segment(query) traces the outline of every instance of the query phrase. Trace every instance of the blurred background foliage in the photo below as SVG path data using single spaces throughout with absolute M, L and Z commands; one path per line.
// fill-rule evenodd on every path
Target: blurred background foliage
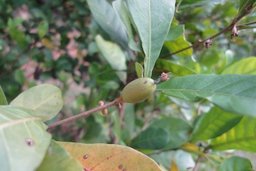
M 116 69 L 100 49 L 99 43 L 95 38 L 99 33 L 107 41 L 113 41 L 110 37 L 92 16 L 86 0 L 52 0 L 0 0 L 0 83 L 9 101 L 22 91 L 34 85 L 45 83 L 50 83 L 59 86 L 63 92 L 65 104 L 61 113 L 54 121 L 89 109 L 98 105 L 99 100 L 110 101 L 119 96 L 119 92 L 126 83 L 136 78 L 135 61 L 142 62 L 143 57 L 137 35 L 133 35 L 138 47 L 121 47 L 126 58 L 125 79 L 120 78 L 120 75 L 116 74 Z M 232 38 L 230 32 L 225 33 L 214 40 L 209 48 L 200 47 L 184 51 L 174 55 L 169 54 L 200 40 L 207 38 L 217 33 L 229 24 L 239 11 L 239 0 L 177 0 L 175 18 L 160 55 L 161 59 L 157 61 L 153 75 L 154 79 L 163 71 L 170 72 L 174 75 L 182 76 L 196 73 L 219 74 L 229 65 L 243 58 L 256 55 L 256 28 L 256 24 L 246 25 L 248 23 L 256 21 L 255 11 L 238 22 L 239 36 Z M 93 115 L 86 119 L 82 119 L 74 123 L 70 123 L 53 130 L 53 135 L 57 140 L 76 141 L 91 143 L 97 142 L 126 144 L 137 148 L 141 147 L 139 137 L 135 136 L 152 123 L 167 116 L 172 116 L 185 120 L 181 123 L 187 131 L 200 114 L 211 107 L 206 103 L 190 103 L 166 97 L 159 93 L 152 99 L 145 103 L 125 105 L 125 115 L 120 115 L 116 109 L 111 108 L 107 117 L 97 114 Z M 163 166 L 169 167 L 171 158 L 190 161 L 180 167 L 188 167 L 193 161 L 188 153 L 179 150 L 175 152 L 166 152 L 151 156 L 157 160 L 161 160 Z M 214 163 L 207 163 L 213 166 Z

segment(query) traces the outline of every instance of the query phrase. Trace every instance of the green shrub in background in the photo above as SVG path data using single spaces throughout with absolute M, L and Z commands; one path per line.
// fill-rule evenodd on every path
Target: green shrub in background
M 1 0 L 0 5 L 0 150 L 0 163 L 2 171 L 17 170 L 121 170 L 169 170 L 173 171 L 180 170 L 230 170 L 245 171 L 253 170 L 253 157 L 244 152 L 255 152 L 256 142 L 255 130 L 256 76 L 255 39 L 255 0 L 214 1 L 204 0 L 116 0 L 112 1 L 102 0 L 52 1 L 44 0 L 31 1 L 25 0 L 13 1 Z M 155 93 L 144 102 L 133 104 L 122 104 L 119 97 L 122 89 L 127 83 L 139 77 L 149 77 L 157 81 L 162 72 L 168 73 L 170 79 L 157 85 Z M 75 116 L 84 116 L 77 120 Z M 60 142 L 69 141 L 81 143 Z

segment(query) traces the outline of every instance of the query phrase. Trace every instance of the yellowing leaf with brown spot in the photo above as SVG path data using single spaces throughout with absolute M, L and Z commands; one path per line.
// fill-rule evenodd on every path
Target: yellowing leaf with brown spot
M 84 144 L 78 143 L 58 142 L 61 146 L 67 150 L 70 154 L 72 156 L 81 162 L 83 166 L 85 171 L 104 171 L 102 170 L 111 171 L 161 171 L 160 167 L 152 159 L 141 153 L 129 147 L 119 145 L 109 144 Z

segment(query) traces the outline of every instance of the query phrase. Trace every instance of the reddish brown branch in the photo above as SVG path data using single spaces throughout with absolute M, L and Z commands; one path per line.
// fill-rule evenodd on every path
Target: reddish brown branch
M 212 40 L 222 34 L 226 32 L 231 30 L 234 25 L 235 24 L 231 24 L 219 32 L 203 40 L 198 41 L 189 46 L 186 47 L 171 53 L 161 56 L 161 58 L 166 58 L 170 56 L 174 55 L 187 50 L 191 48 L 196 48 L 202 46 L 203 46 L 204 43 L 208 40 Z
M 84 112 L 78 114 L 67 118 L 62 120 L 57 121 L 54 123 L 48 126 L 48 130 L 53 128 L 59 125 L 61 125 L 65 123 L 72 122 L 80 118 L 85 118 L 89 116 L 93 113 L 95 112 L 102 111 L 104 109 L 108 108 L 112 106 L 119 105 L 117 104 L 121 103 L 121 99 L 119 98 L 116 99 L 111 102 L 105 104 L 101 106 L 99 106 Z

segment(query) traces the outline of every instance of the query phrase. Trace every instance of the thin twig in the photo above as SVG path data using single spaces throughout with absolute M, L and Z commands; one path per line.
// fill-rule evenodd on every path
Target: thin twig
M 121 102 L 120 98 L 118 98 L 114 100 L 113 101 L 108 103 L 101 106 L 99 106 L 84 112 L 78 114 L 64 119 L 62 120 L 57 121 L 54 123 L 48 126 L 48 130 L 53 128 L 57 126 L 65 123 L 72 122 L 80 118 L 86 117 L 85 118 L 91 115 L 92 113 L 97 112 L 110 107 L 113 106 L 114 106 L 120 103 Z
M 252 22 L 246 23 L 238 25 L 237 26 L 238 29 L 240 30 L 247 29 L 251 29 L 255 28 L 256 22 L 256 21 L 254 21 Z M 253 26 L 252 27 L 252 25 L 253 25 Z
M 219 32 L 203 40 L 199 41 L 196 42 L 191 45 L 176 51 L 168 54 L 166 54 L 160 57 L 161 58 L 166 58 L 170 56 L 174 55 L 189 49 L 191 48 L 195 48 L 201 46 L 208 40 L 212 40 L 220 35 L 224 33 L 232 30 L 232 29 L 242 18 L 250 13 L 253 7 L 253 6 L 248 9 L 248 12 L 241 14 L 233 19 L 231 23 L 222 30 Z M 252 24 L 255 24 L 255 22 L 251 22 L 253 23 L 246 23 L 250 25 Z
M 199 167 L 200 159 L 201 161 L 201 156 L 199 155 L 196 160 L 195 163 L 195 165 L 192 171 L 197 171 Z
M 174 55 L 189 49 L 191 48 L 195 48 L 198 47 L 208 40 L 211 40 L 228 31 L 232 29 L 233 24 L 231 24 L 219 32 L 213 35 L 212 36 L 200 41 L 198 41 L 189 46 L 186 47 L 171 53 L 161 56 L 161 58 L 166 58 L 170 56 Z
M 245 26 L 243 25 L 249 26 L 247 25 L 252 25 L 256 24 L 256 21 L 252 21 L 254 22 L 245 23 L 237 26 L 239 27 L 240 26 Z

